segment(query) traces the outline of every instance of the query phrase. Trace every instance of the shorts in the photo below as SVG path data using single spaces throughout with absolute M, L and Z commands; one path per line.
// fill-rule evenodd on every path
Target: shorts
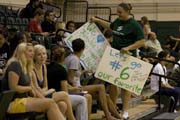
M 16 98 L 15 100 L 11 102 L 9 108 L 8 109 L 8 113 L 22 113 L 26 112 L 26 106 L 27 98 Z

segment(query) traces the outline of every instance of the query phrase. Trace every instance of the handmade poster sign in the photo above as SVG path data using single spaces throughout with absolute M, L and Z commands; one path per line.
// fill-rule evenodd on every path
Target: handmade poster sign
M 139 59 L 126 54 L 121 54 L 119 50 L 114 49 L 110 47 L 107 47 L 101 60 L 96 71 L 95 76 L 96 77 L 103 80 L 113 84 L 117 86 L 125 89 L 134 93 L 138 95 L 140 95 L 146 80 L 148 80 L 147 79 L 152 68 L 152 65 Z
M 85 69 L 90 69 L 94 71 L 95 71 L 105 50 L 106 46 L 109 46 L 109 44 L 107 40 L 105 40 L 105 38 L 97 26 L 93 23 L 88 22 L 82 26 L 66 38 L 64 40 L 68 47 L 72 50 L 72 46 L 71 44 L 74 39 L 81 38 L 85 43 L 85 49 L 82 56 L 81 57 L 81 63 Z

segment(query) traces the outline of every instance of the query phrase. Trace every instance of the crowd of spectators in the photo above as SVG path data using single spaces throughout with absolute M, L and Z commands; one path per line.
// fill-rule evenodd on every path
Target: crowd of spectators
M 93 72 L 90 70 L 83 70 L 79 60 L 85 48 L 85 42 L 81 39 L 75 39 L 72 43 L 73 52 L 69 50 L 63 40 L 76 30 L 76 25 L 75 21 L 70 21 L 66 22 L 55 20 L 55 15 L 53 10 L 44 11 L 40 1 L 38 0 L 30 0 L 26 7 L 22 10 L 21 17 L 29 18 L 28 31 L 20 31 L 16 30 L 8 34 L 2 28 L 0 31 L 0 73 L 2 77 L 2 85 L 3 90 L 14 90 L 18 93 L 10 104 L 7 112 L 12 113 L 20 113 L 32 111 L 46 113 L 49 120 L 64 120 L 66 117 L 69 120 L 90 120 L 90 115 L 92 111 L 92 100 L 98 100 L 104 113 L 107 120 L 113 120 L 122 119 L 116 105 L 117 99 L 116 97 L 119 96 L 119 92 L 115 92 L 118 96 L 113 97 L 112 93 L 119 90 L 116 86 L 109 86 L 113 89 L 108 95 L 104 84 L 82 86 L 80 82 L 81 75 Z M 166 59 L 169 54 L 172 57 L 168 60 L 179 61 L 179 44 L 180 38 L 169 36 L 165 45 L 161 45 L 155 32 L 151 30 L 151 27 L 147 17 L 143 16 L 141 20 L 142 27 L 141 29 L 137 23 L 138 29 L 144 33 L 138 35 L 145 37 L 137 42 L 141 41 L 141 48 L 137 47 L 139 50 L 132 49 L 133 55 L 139 57 L 149 55 Z M 173 96 L 177 102 L 179 98 L 179 88 L 171 86 L 165 79 L 162 83 L 165 86 L 162 92 L 166 95 Z M 32 35 L 39 35 L 44 38 L 53 37 L 52 45 L 48 49 L 40 42 L 34 39 Z M 158 61 L 153 71 L 165 75 L 168 70 L 162 70 L 165 68 L 170 69 L 173 67 L 165 63 Z M 113 46 L 114 31 L 113 30 L 114 24 L 109 25 L 109 29 L 105 29 L 103 33 L 109 43 Z M 127 4 L 121 4 L 117 7 L 119 11 L 123 11 L 128 17 L 130 14 L 130 8 L 126 9 Z M 157 85 L 158 78 L 154 76 L 151 76 L 152 89 L 154 90 L 155 84 Z M 52 0 L 47 0 L 47 4 L 52 4 Z M 124 52 L 128 52 L 127 47 L 123 47 Z M 98 23 L 98 19 L 94 18 L 92 21 Z M 127 111 L 129 105 L 127 105 L 125 110 Z M 128 119 L 128 113 L 124 119 Z M 126 95 L 131 96 L 127 91 Z M 168 50 L 167 54 L 164 50 Z M 151 60 L 147 60 L 148 62 L 152 62 Z M 156 88 L 156 92 L 160 91 Z M 32 96 L 28 96 L 30 92 Z M 19 107 L 19 109 L 15 108 Z

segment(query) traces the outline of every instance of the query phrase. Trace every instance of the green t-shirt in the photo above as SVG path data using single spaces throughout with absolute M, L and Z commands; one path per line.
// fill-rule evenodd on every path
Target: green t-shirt
M 113 38 L 112 47 L 119 50 L 124 47 L 126 47 L 136 42 L 136 41 L 144 39 L 144 36 L 142 28 L 139 23 L 132 18 L 131 18 L 126 21 L 120 20 L 118 17 L 110 26 L 113 31 Z M 132 50 L 133 56 L 136 56 L 136 50 Z

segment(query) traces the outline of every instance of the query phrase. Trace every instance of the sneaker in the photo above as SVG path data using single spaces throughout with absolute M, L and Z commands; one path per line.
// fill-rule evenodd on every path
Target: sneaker
M 128 112 L 123 112 L 122 116 L 123 120 L 128 120 L 129 118 Z

